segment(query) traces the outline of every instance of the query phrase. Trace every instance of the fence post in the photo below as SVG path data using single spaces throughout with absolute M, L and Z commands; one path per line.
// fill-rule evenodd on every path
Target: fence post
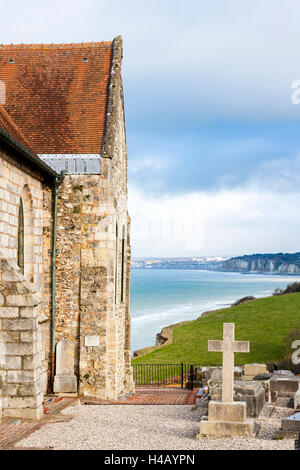
M 184 374 L 183 367 L 183 362 L 181 362 L 181 388 L 183 388 L 183 372 Z
M 194 373 L 193 364 L 191 364 L 190 373 L 191 386 L 191 390 L 193 390 L 194 384 Z

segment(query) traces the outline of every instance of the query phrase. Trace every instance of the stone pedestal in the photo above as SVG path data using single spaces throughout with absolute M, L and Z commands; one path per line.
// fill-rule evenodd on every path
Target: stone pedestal
M 77 378 L 74 374 L 74 346 L 72 341 L 66 340 L 61 340 L 56 347 L 56 374 L 54 378 L 54 382 L 53 389 L 54 393 L 77 393 Z
M 71 376 L 65 376 L 67 375 L 60 376 L 56 375 L 54 379 L 54 383 L 53 388 L 54 393 L 76 393 L 77 391 L 77 379 L 75 375 Z
M 200 423 L 200 432 L 197 438 L 211 437 L 216 438 L 238 436 L 245 436 L 249 437 L 253 436 L 255 431 L 254 426 L 254 421 L 246 418 L 246 403 L 244 402 L 225 403 L 221 402 L 215 402 L 211 401 L 208 406 L 208 420 L 202 420 Z

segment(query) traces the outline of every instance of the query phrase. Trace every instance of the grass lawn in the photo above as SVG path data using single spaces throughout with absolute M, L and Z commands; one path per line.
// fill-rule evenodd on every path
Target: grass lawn
M 300 328 L 300 293 L 294 293 L 285 295 L 268 297 L 242 304 L 236 307 L 225 308 L 197 320 L 191 321 L 174 329 L 172 344 L 160 347 L 149 353 L 132 360 L 132 364 L 163 363 L 173 363 L 182 362 L 203 364 L 208 363 L 222 363 L 222 354 L 207 351 L 208 339 L 216 340 L 222 339 L 223 327 L 223 322 L 235 323 L 235 339 L 239 341 L 245 340 L 250 341 L 250 353 L 241 353 L 235 354 L 235 363 L 240 364 L 256 362 L 261 363 L 270 363 L 282 359 L 286 351 L 285 341 L 291 330 Z

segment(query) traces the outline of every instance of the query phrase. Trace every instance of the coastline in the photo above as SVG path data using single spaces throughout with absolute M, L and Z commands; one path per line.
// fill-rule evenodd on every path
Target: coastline
M 167 271 L 165 270 L 176 271 L 200 271 L 207 272 L 230 273 L 234 273 L 247 275 L 248 274 L 258 275 L 275 276 L 283 276 L 300 277 L 300 273 L 288 273 L 282 272 L 262 271 L 258 271 L 236 270 L 214 269 L 191 268 L 179 267 L 178 268 L 172 267 L 131 267 L 131 270 L 160 270 Z

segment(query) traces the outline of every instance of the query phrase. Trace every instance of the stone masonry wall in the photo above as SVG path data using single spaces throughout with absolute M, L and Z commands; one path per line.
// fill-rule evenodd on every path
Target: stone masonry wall
M 43 367 L 45 355 L 39 321 L 40 297 L 33 289 L 25 279 L 16 263 L 7 259 L 0 251 L 0 374 L 2 381 L 2 412 L 4 416 L 20 417 L 27 419 L 40 419 L 43 414 L 43 393 L 47 373 Z
M 116 236 L 115 231 L 116 211 L 108 178 L 110 161 L 104 162 L 102 175 L 67 175 L 59 188 L 58 204 L 57 265 L 56 326 L 56 341 L 67 338 L 75 343 L 75 372 L 79 377 L 80 385 L 79 390 L 81 394 L 115 399 L 122 393 L 126 393 L 124 373 L 125 321 L 125 312 L 127 304 L 128 288 L 126 281 L 127 263 L 127 239 L 125 241 L 124 302 L 120 303 L 121 275 L 121 268 L 118 269 L 118 283 L 115 278 L 115 269 L 116 257 L 121 264 L 121 233 L 118 243 L 118 257 L 116 253 Z M 127 214 L 124 222 L 127 228 Z M 117 284 L 117 293 L 114 291 Z
M 8 156 L 0 148 L 0 243 L 1 249 L 8 259 L 17 259 L 18 214 L 20 199 L 22 196 L 24 208 L 24 258 L 25 278 L 34 286 L 37 291 L 41 292 L 42 288 L 42 275 L 43 271 L 42 264 L 43 214 L 43 184 L 33 172 L 30 174 L 12 163 L 8 160 Z
M 37 169 L 28 168 L 25 164 L 16 160 L 5 150 L 0 148 L 0 246 L 3 253 L 11 262 L 16 262 L 17 258 L 18 214 L 20 200 L 22 196 L 24 211 L 24 277 L 35 291 L 39 293 L 42 299 L 42 305 L 38 319 L 46 354 L 43 360 L 42 368 L 45 373 L 50 363 L 49 351 L 50 341 L 51 289 L 51 265 L 53 225 L 52 202 L 52 189 L 44 184 L 43 177 Z M 44 393 L 47 388 L 47 376 L 43 375 Z

